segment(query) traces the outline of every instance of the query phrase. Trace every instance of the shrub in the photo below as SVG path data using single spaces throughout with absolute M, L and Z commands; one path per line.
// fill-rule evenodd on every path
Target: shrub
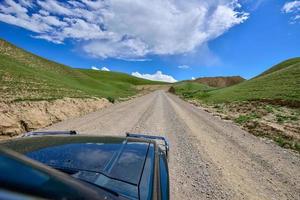
M 266 104 L 265 109 L 268 113 L 273 113 L 274 111 L 272 106 L 268 105 L 267 106 Z
M 171 93 L 175 94 L 176 92 L 175 88 L 172 86 L 171 86 L 168 91 Z
M 107 96 L 107 100 L 112 103 L 115 103 L 115 99 L 114 98 L 109 96 L 108 98 Z

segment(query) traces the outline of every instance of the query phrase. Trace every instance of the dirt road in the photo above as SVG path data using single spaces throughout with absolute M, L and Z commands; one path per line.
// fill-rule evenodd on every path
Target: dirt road
M 56 124 L 48 128 L 52 130 L 63 129 L 73 129 L 78 131 L 82 134 L 109 135 L 123 135 L 127 132 L 154 134 L 165 136 L 169 138 L 171 145 L 170 159 L 169 163 L 171 187 L 171 199 L 281 199 L 300 199 L 300 156 L 288 150 L 283 149 L 271 142 L 251 135 L 229 122 L 222 121 L 200 109 L 174 96 L 163 91 L 156 91 L 145 96 L 134 99 L 85 116 Z

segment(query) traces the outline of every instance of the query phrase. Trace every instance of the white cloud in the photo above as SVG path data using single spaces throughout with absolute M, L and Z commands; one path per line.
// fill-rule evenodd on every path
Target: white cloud
M 296 1 L 298 0 L 294 1 L 293 1 L 285 3 L 283 7 L 282 8 L 282 12 L 284 13 L 294 15 L 291 18 L 291 23 L 295 23 L 299 21 L 300 21 L 300 1 Z
M 93 66 L 92 65 L 91 69 L 99 71 L 99 70 L 104 71 L 110 71 L 107 67 L 103 67 L 100 69 L 99 67 Z
M 195 80 L 195 77 L 192 77 L 191 80 Z
M 101 70 L 100 69 L 94 66 L 92 66 L 91 69 L 99 71 L 97 70 Z
M 177 82 L 177 80 L 170 75 L 163 74 L 161 71 L 157 71 L 156 73 L 152 74 L 142 74 L 138 72 L 133 72 L 131 75 L 141 78 L 148 79 L 148 80 L 161 81 L 173 83 L 173 82 Z
M 111 71 L 106 67 L 102 67 L 101 70 L 104 71 Z
M 300 13 L 298 16 L 297 14 L 294 18 L 294 20 L 300 20 Z
M 8 23 L 25 28 L 35 33 L 34 37 L 57 43 L 62 43 L 67 39 L 71 39 L 78 42 L 84 52 L 92 56 L 102 58 L 117 58 L 127 60 L 144 60 L 149 55 L 173 55 L 191 52 L 198 47 L 219 36 L 234 26 L 244 22 L 248 18 L 248 14 L 242 11 L 238 0 L 154 0 L 150 1 L 146 0 L 135 1 L 127 0 L 102 0 L 90 1 L 86 0 L 76 1 L 71 0 L 67 1 L 49 0 L 24 0 L 20 1 L 12 0 L 5 0 L 0 5 L 0 21 Z
M 180 69 L 189 69 L 191 67 L 187 65 L 181 65 L 177 67 Z
M 285 3 L 282 9 L 283 12 L 288 13 L 294 12 L 296 11 L 300 11 L 300 1 L 293 1 Z

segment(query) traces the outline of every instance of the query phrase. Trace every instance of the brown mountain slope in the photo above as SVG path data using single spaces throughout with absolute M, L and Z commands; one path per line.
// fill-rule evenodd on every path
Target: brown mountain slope
M 193 82 L 197 82 L 200 83 L 205 84 L 212 87 L 226 87 L 234 85 L 244 81 L 245 79 L 239 76 L 221 77 L 221 76 L 219 77 L 208 77 L 198 78 L 193 81 Z

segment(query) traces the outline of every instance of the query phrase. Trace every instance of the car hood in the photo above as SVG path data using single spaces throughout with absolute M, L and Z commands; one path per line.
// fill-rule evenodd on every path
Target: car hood
M 147 141 L 116 137 L 98 137 L 76 136 L 45 136 L 41 137 L 36 137 L 13 140 L 2 144 L 0 144 L 23 154 L 33 159 L 58 169 L 71 169 L 75 171 L 83 171 L 87 173 L 98 174 L 103 174 L 108 177 L 134 185 L 138 185 L 142 173 L 148 150 L 150 143 Z

